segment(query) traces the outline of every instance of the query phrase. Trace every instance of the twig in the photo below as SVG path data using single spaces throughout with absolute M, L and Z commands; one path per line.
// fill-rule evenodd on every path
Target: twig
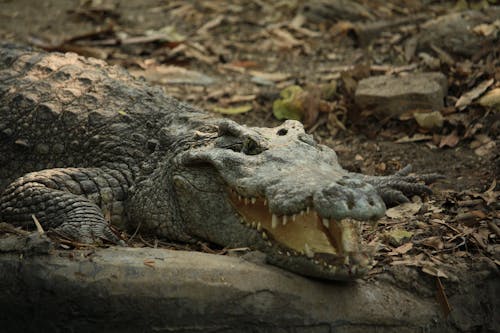
M 489 220 L 487 223 L 488 227 L 495 233 L 497 237 L 500 237 L 500 229 L 496 224 L 494 221 Z
M 31 216 L 34 222 L 38 232 L 41 235 L 43 235 L 45 232 L 40 223 L 34 214 L 31 215 Z

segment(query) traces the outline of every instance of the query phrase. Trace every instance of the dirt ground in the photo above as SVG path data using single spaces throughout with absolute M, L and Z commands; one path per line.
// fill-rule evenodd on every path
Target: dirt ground
M 313 7 L 320 1 L 269 1 L 261 0 L 173 1 L 39 0 L 0 0 L 0 38 L 34 45 L 48 50 L 77 52 L 123 66 L 133 73 L 163 86 L 168 93 L 211 112 L 216 116 L 224 116 L 252 126 L 275 126 L 281 122 L 273 114 L 273 103 L 283 89 L 291 85 L 298 85 L 308 93 L 302 116 L 307 129 L 319 141 L 337 150 L 341 164 L 348 170 L 370 174 L 389 174 L 411 163 L 417 173 L 438 172 L 447 177 L 433 186 L 434 195 L 390 210 L 375 231 L 366 231 L 365 238 L 380 248 L 379 262 L 371 276 L 392 268 L 397 279 L 404 280 L 401 267 L 416 267 L 424 277 L 451 283 L 456 266 L 483 263 L 496 271 L 500 265 L 498 179 L 500 164 L 499 144 L 500 116 L 498 106 L 486 107 L 472 101 L 460 109 L 456 103 L 464 94 L 473 90 L 482 82 L 490 82 L 483 94 L 500 86 L 499 47 L 478 49 L 471 55 L 458 54 L 438 47 L 430 51 L 408 51 L 408 44 L 419 32 L 424 22 L 441 15 L 469 8 L 489 11 L 495 1 L 357 1 L 361 6 L 339 13 Z M 359 80 L 374 75 L 438 71 L 448 78 L 448 89 L 444 107 L 440 111 L 444 119 L 442 125 L 430 129 L 421 127 L 409 113 L 390 118 L 379 116 L 361 109 L 354 102 L 354 91 Z M 389 26 L 373 34 L 363 34 L 363 23 L 389 22 L 406 19 L 404 24 Z M 443 312 L 450 311 L 444 301 Z

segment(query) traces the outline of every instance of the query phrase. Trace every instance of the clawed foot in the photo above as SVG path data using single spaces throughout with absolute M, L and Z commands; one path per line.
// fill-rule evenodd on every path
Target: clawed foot
M 427 186 L 437 180 L 445 178 L 443 175 L 437 173 L 433 173 L 417 175 L 409 175 L 412 169 L 410 164 L 393 175 L 387 176 L 371 176 L 363 175 L 363 180 L 369 183 L 376 188 L 377 191 L 384 201 L 387 206 L 393 206 L 410 201 L 410 198 L 414 195 L 428 195 L 432 194 L 432 190 Z
M 92 223 L 84 223 L 78 224 L 66 223 L 54 229 L 53 229 L 55 233 L 61 236 L 83 244 L 95 244 L 93 245 L 111 244 L 125 246 L 125 242 L 119 237 L 118 232 L 113 229 L 107 222 L 97 222 L 92 221 Z

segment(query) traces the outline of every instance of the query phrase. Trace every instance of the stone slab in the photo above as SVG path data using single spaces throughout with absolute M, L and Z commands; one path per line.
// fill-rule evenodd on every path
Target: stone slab
M 442 73 L 434 72 L 427 73 L 418 73 L 397 77 L 385 75 L 369 77 L 360 81 L 355 93 L 355 102 L 361 110 L 372 110 L 377 116 L 386 117 L 396 117 L 401 114 L 408 111 L 420 109 L 427 110 L 441 110 L 444 106 L 444 98 L 447 92 L 447 79 Z

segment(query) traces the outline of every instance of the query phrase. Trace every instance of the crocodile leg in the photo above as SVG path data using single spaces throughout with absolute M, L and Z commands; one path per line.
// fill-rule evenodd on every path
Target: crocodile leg
M 432 183 L 439 179 L 444 179 L 443 175 L 436 173 L 409 175 L 412 170 L 412 165 L 408 165 L 391 176 L 373 176 L 358 174 L 361 179 L 374 186 L 386 205 L 391 206 L 397 205 L 402 203 L 409 202 L 409 198 L 414 195 L 428 195 L 432 194 L 432 190 L 427 185 Z
M 28 227 L 34 226 L 32 215 L 36 216 L 44 228 L 49 228 L 64 236 L 86 243 L 92 243 L 106 241 L 114 243 L 121 243 L 119 237 L 114 233 L 105 217 L 119 223 L 124 221 L 122 202 L 126 199 L 129 183 L 126 176 L 118 171 L 105 168 L 62 168 L 58 169 L 49 169 L 31 173 L 19 178 L 9 185 L 0 197 L 0 220 Z

